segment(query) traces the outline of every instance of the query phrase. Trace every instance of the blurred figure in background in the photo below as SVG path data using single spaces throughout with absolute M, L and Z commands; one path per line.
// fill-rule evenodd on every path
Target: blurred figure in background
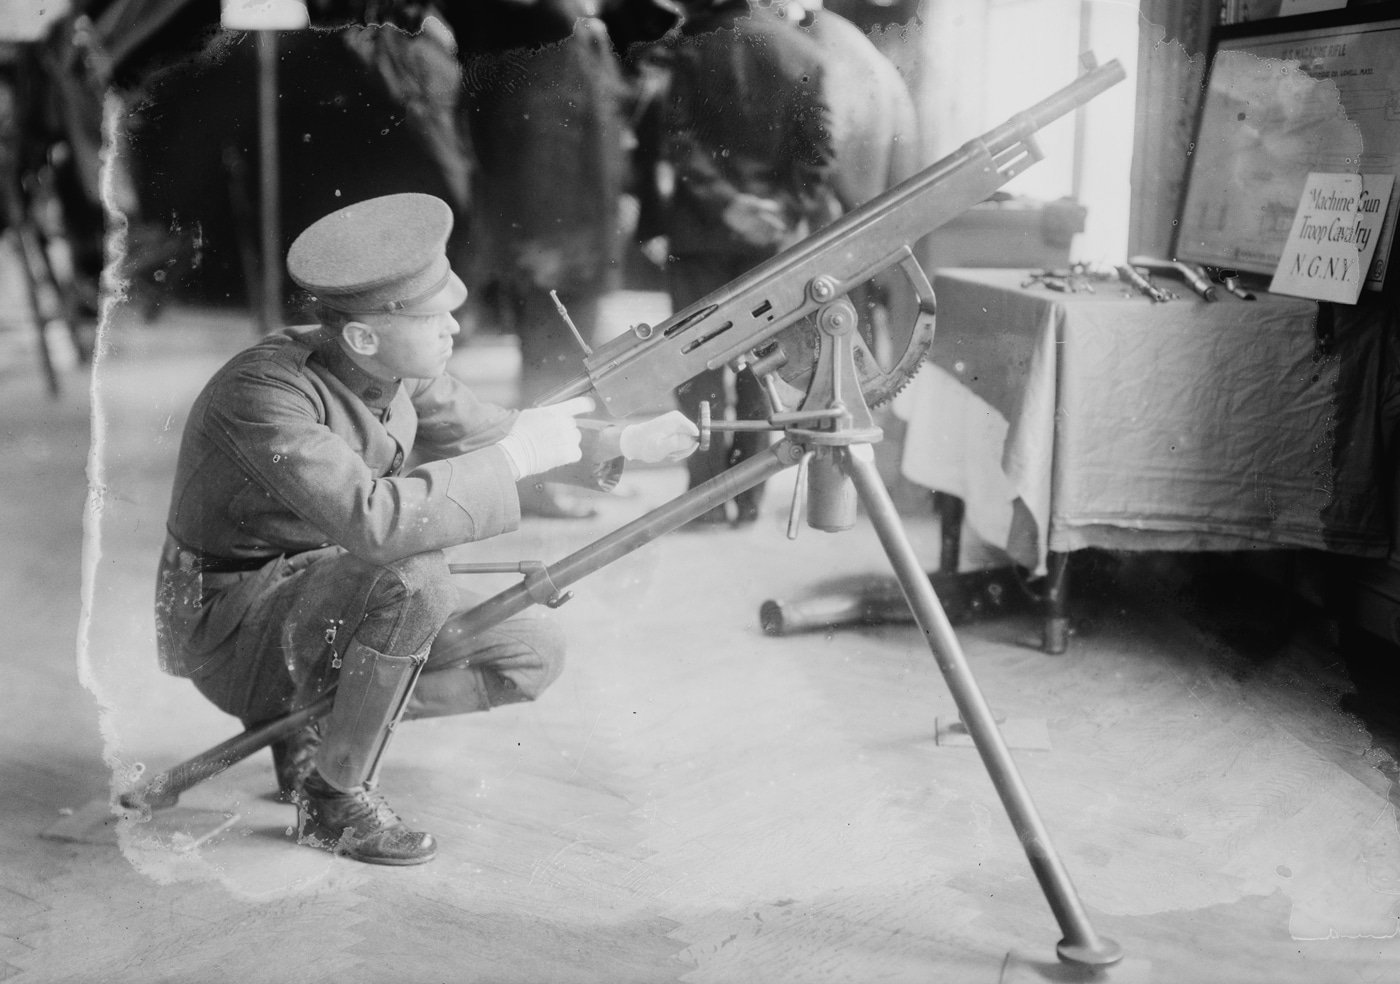
M 792 0 L 785 5 L 786 16 L 823 50 L 825 70 L 823 92 L 828 107 L 833 157 L 832 186 L 844 212 L 854 209 L 918 172 L 924 163 L 916 107 L 899 69 L 854 22 L 824 7 L 822 0 Z M 897 326 L 913 324 L 917 300 L 899 270 L 889 270 L 853 291 L 850 296 L 861 317 L 862 331 L 873 352 L 878 354 L 896 345 Z
M 674 310 L 679 311 L 830 221 L 841 211 L 831 185 L 833 156 L 823 84 L 823 51 L 774 9 L 744 0 L 692 0 L 685 4 L 685 21 L 659 54 L 669 74 L 669 92 L 664 101 L 659 154 L 675 178 L 662 223 L 668 246 L 668 281 Z M 768 410 L 761 383 L 745 369 L 728 379 L 724 368 L 704 373 L 677 389 L 680 410 L 694 419 L 702 401 L 709 401 L 716 419 L 723 419 L 731 408 L 739 418 L 766 417 Z M 690 488 L 765 449 L 770 436 L 763 432 L 716 434 L 709 450 L 688 458 Z M 738 495 L 733 518 L 717 507 L 696 523 L 746 525 L 758 519 L 762 486 Z
M 458 37 L 464 80 L 461 116 L 476 156 L 471 216 L 473 252 L 468 261 L 468 281 L 474 285 L 485 316 L 518 335 L 521 357 L 519 403 L 525 407 L 581 372 L 581 353 L 548 294 L 555 289 L 585 340 L 593 341 L 602 297 L 614 287 L 621 254 L 619 203 L 626 172 L 624 110 L 627 88 L 606 31 L 590 0 L 488 0 L 457 12 L 444 11 Z M 521 488 L 521 510 L 528 515 L 570 518 L 591 516 L 592 509 L 554 486 L 536 482 Z
M 853 209 L 917 172 L 922 166 L 917 113 L 909 89 L 893 62 L 850 20 L 824 7 L 822 0 L 793 0 L 786 5 L 786 16 L 823 50 L 825 69 L 823 95 L 828 107 L 834 170 L 832 185 L 844 210 Z

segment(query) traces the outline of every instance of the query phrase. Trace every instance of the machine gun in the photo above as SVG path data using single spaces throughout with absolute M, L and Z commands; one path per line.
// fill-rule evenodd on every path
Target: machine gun
M 641 324 L 584 356 L 585 374 L 553 392 L 541 404 L 591 394 L 616 418 L 650 407 L 702 370 L 744 364 L 763 380 L 773 411 L 765 421 L 700 421 L 702 442 L 716 429 L 763 428 L 784 432 L 773 446 L 553 564 L 450 564 L 455 573 L 512 571 L 524 579 L 457 618 L 461 632 L 483 631 L 537 603 L 555 607 L 569 599 L 566 587 L 792 466 L 799 466 L 798 496 L 805 490 L 807 525 L 831 532 L 855 526 L 857 501 L 863 502 L 915 619 L 924 634 L 1063 933 L 1056 950 L 1064 961 L 1097 967 L 1121 960 L 1121 947 L 1096 934 L 1026 790 L 938 599 L 913 550 L 874 463 L 872 444 L 883 437 L 870 408 L 891 398 L 914 376 L 932 340 L 936 299 L 909 245 L 987 197 L 1043 155 L 1033 139 L 1036 132 L 1124 78 L 1118 62 L 1091 70 L 1063 89 L 656 326 Z M 334 700 L 330 691 L 313 703 L 248 731 L 170 769 L 120 798 L 133 811 L 173 805 L 181 792 L 327 713 Z M 881 366 L 861 336 L 849 291 L 895 266 L 912 284 L 919 306 L 905 344 L 888 368 Z M 795 535 L 801 503 L 795 502 L 788 535 Z
M 817 316 L 821 339 L 848 334 L 830 320 L 846 312 L 835 310 L 851 290 L 893 266 L 903 269 L 919 300 L 918 319 L 901 354 L 888 369 L 880 367 L 865 344 L 853 338 L 851 360 L 862 399 L 872 407 L 888 400 L 912 377 L 932 341 L 934 306 L 933 292 L 909 245 L 982 201 L 1043 156 L 1034 139 L 1035 133 L 1120 81 L 1124 71 L 1116 61 L 1082 75 L 1076 81 L 683 310 L 657 325 L 639 324 L 584 356 L 585 375 L 557 389 L 539 402 L 552 403 L 576 395 L 595 394 L 611 415 L 620 417 L 655 404 L 658 398 L 705 370 L 736 363 L 747 363 L 760 378 L 776 367 L 789 381 L 803 375 L 793 363 L 774 362 L 801 358 L 783 342 L 786 329 Z M 797 421 L 787 415 L 774 422 L 778 430 L 793 423 L 831 421 L 821 414 L 833 399 L 851 400 L 852 390 L 834 394 L 830 363 L 804 394 Z M 797 339 L 789 331 L 784 338 L 802 345 L 815 340 L 810 332 Z

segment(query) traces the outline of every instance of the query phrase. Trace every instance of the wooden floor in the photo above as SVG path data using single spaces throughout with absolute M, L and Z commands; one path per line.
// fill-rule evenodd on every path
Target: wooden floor
M 1053 659 L 1023 645 L 1036 624 L 1019 614 L 960 628 L 961 642 L 990 703 L 1012 729 L 1041 726 L 1050 746 L 1013 754 L 1097 931 L 1124 946 L 1126 962 L 1097 978 L 1074 975 L 1054 961 L 1059 931 L 975 750 L 935 742 L 935 721 L 956 713 L 933 658 L 909 625 L 770 639 L 758 627 L 760 601 L 798 596 L 826 577 L 888 571 L 870 528 L 786 540 L 783 480 L 754 529 L 668 536 L 586 580 L 555 615 L 573 640 L 567 672 L 538 704 L 404 726 L 386 761 L 383 788 L 402 815 L 439 836 L 440 858 L 419 869 L 376 869 L 294 845 L 291 808 L 274 802 L 266 752 L 186 794 L 179 807 L 144 823 L 112 818 L 109 792 L 235 733 L 237 725 L 155 666 L 149 605 L 181 417 L 205 376 L 252 334 L 245 325 L 199 312 L 176 312 L 152 328 L 114 333 L 97 379 L 94 457 L 89 461 L 88 399 L 75 376 L 61 401 L 47 402 L 27 365 L 0 372 L 3 396 L 0 599 L 12 630 L 0 664 L 0 982 L 615 982 L 1008 981 L 1305 982 L 1400 981 L 1395 907 L 1400 890 L 1400 838 L 1390 794 L 1394 762 L 1336 702 L 1351 687 L 1335 650 L 1306 618 L 1213 606 L 1154 559 L 1127 562 L 1113 590 L 1080 603 L 1080 629 L 1067 656 Z M 559 557 L 681 490 L 677 469 L 632 474 L 594 522 L 537 522 L 458 558 Z M 927 515 L 906 521 L 918 551 L 933 563 L 938 529 Z M 460 366 L 499 386 L 490 352 Z M 102 490 L 81 542 L 87 480 Z M 82 579 L 90 608 L 75 658 Z M 512 581 L 487 575 L 485 591 Z

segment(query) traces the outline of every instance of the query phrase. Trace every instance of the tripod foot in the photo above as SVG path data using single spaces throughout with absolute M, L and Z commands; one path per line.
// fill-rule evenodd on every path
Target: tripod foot
M 180 792 L 169 788 L 165 783 L 154 782 L 119 795 L 119 801 L 126 810 L 162 810 L 172 807 L 178 803 Z
M 1095 940 L 1093 944 L 1073 943 L 1067 940 L 1060 941 L 1055 948 L 1061 961 L 1081 966 L 1098 967 L 1113 965 L 1122 960 L 1124 952 L 1121 946 L 1111 939 L 1100 937 Z

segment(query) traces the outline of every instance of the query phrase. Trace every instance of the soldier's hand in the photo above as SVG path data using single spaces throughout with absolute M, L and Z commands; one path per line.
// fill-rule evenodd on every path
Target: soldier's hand
M 747 193 L 740 193 L 731 200 L 723 212 L 723 220 L 729 228 L 747 243 L 757 246 L 770 246 L 782 241 L 789 231 L 782 207 L 778 201 Z
M 671 411 L 651 420 L 624 427 L 620 437 L 620 446 L 623 456 L 630 460 L 652 463 L 667 461 L 677 461 L 689 456 L 698 446 L 699 431 L 696 425 L 679 411 Z
M 554 406 L 527 409 L 520 412 L 510 432 L 499 444 L 515 468 L 517 478 L 539 474 L 581 459 L 580 432 L 574 416 L 592 411 L 595 405 L 591 398 L 580 397 Z

